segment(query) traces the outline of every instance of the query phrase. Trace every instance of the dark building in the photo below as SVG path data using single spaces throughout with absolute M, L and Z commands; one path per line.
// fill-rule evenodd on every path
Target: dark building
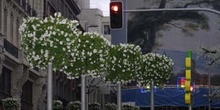
M 46 110 L 46 92 L 47 88 L 46 83 L 46 77 L 47 71 L 36 68 L 29 68 L 28 62 L 24 58 L 25 54 L 20 48 L 20 44 L 21 40 L 18 29 L 22 22 L 23 18 L 30 16 L 34 16 L 42 18 L 47 16 L 52 15 L 56 12 L 61 12 L 63 16 L 70 19 L 79 20 L 76 16 L 80 13 L 80 9 L 74 0 L 0 0 L 0 99 L 3 99 L 8 97 L 12 97 L 17 99 L 21 101 L 21 110 Z M 59 73 L 54 73 L 53 82 L 54 95 L 54 99 L 58 99 L 64 102 L 64 105 L 73 100 L 79 100 L 80 96 L 77 87 L 80 81 L 81 80 L 70 80 L 66 78 L 65 74 Z M 1 110 L 2 104 L 0 100 L 0 110 Z M 80 25 L 79 28 L 83 31 Z

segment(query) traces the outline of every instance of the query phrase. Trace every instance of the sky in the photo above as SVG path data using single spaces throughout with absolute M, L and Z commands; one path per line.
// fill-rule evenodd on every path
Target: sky
M 110 0 L 90 0 L 90 7 L 93 8 L 98 8 L 102 10 L 103 11 L 103 15 L 105 16 L 109 16 L 109 6 Z

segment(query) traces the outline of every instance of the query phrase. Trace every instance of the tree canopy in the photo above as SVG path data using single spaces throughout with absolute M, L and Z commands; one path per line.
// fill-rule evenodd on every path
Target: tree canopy
M 53 62 L 53 70 L 63 72 L 67 74 L 71 78 L 76 78 L 83 74 L 98 76 L 106 71 L 106 65 L 105 61 L 108 54 L 108 50 L 111 44 L 101 35 L 97 33 L 86 33 L 88 32 L 82 33 L 77 27 L 79 22 L 75 20 L 70 20 L 65 18 L 59 13 L 55 13 L 54 17 L 51 16 L 44 19 L 42 19 L 35 17 L 29 17 L 25 19 L 21 26 L 19 31 L 21 35 L 22 40 L 21 44 L 21 48 L 25 51 L 27 60 L 30 64 L 31 67 L 38 67 L 44 69 L 47 67 L 49 62 Z

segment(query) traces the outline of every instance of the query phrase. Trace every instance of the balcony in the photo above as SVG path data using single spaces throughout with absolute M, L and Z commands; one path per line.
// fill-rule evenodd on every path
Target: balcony
M 19 52 L 18 48 L 8 41 L 9 40 L 4 39 L 4 45 L 5 51 L 6 51 L 10 54 L 16 58 L 18 58 L 18 50 Z
M 11 0 L 13 1 L 19 6 L 27 13 L 31 16 L 37 16 L 37 14 L 35 10 L 33 9 L 29 3 L 26 3 L 26 0 Z

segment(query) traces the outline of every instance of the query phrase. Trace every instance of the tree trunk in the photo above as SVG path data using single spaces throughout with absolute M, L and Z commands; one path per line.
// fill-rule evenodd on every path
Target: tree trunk
M 159 7 L 160 8 L 165 8 L 166 2 L 166 0 L 161 0 Z

